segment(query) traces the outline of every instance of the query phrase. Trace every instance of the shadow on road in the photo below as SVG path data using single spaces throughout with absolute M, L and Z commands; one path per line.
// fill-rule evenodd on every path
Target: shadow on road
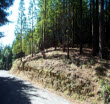
M 0 77 L 0 104 L 31 104 L 31 100 L 30 98 L 34 96 L 35 97 L 39 97 L 43 99 L 46 99 L 37 94 L 32 94 L 25 92 L 28 91 L 32 91 L 36 92 L 34 91 L 38 92 L 36 91 L 39 89 L 35 88 L 29 84 L 24 84 L 24 82 L 20 80 L 14 79 L 16 78 L 4 77 Z

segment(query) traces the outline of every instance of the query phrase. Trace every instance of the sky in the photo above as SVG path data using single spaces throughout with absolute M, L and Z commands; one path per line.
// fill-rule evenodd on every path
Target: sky
M 18 16 L 18 9 L 20 0 L 15 0 L 13 5 L 8 9 L 8 12 L 10 12 L 10 14 L 7 18 L 12 22 L 8 23 L 2 27 L 0 27 L 0 32 L 4 32 L 5 37 L 1 38 L 0 40 L 0 44 L 2 44 L 4 46 L 8 45 L 12 45 L 14 38 L 15 40 L 15 36 L 14 32 L 15 26 L 17 22 Z M 28 13 L 29 1 L 30 0 L 23 0 L 25 1 L 26 13 Z

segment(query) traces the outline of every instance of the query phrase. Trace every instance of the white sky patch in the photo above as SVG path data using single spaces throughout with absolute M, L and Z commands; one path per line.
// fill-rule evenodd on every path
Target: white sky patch
M 13 22 L 7 23 L 9 24 L 2 26 L 4 27 L 0 27 L 0 32 L 4 32 L 5 37 L 0 39 L 0 44 L 1 42 L 4 46 L 7 45 L 12 45 L 14 38 L 15 40 L 15 36 L 14 32 L 15 26 L 17 22 L 18 16 L 18 12 L 19 4 L 20 0 L 15 0 L 14 4 L 12 4 L 14 5 L 10 7 L 8 11 L 13 13 L 9 16 L 8 17 L 9 20 Z M 26 9 L 26 13 L 28 13 L 29 1 L 30 0 L 24 0 L 25 2 Z

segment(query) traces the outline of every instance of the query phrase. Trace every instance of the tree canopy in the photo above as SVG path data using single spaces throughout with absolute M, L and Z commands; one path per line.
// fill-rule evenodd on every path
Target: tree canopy
M 67 52 L 67 56 L 69 59 L 69 48 L 73 48 L 77 46 L 80 50 L 80 54 L 83 54 L 83 48 L 86 47 L 92 48 L 92 50 L 93 50 L 91 54 L 94 56 L 100 56 L 101 60 L 103 58 L 107 58 L 108 56 L 108 51 L 110 48 L 110 37 L 109 33 L 110 33 L 109 29 L 110 25 L 110 1 L 108 0 L 100 0 L 100 2 L 97 0 L 38 0 L 37 4 L 38 8 L 36 12 L 36 9 L 34 9 L 33 3 L 37 2 L 34 0 L 30 0 L 29 15 L 27 18 L 29 17 L 31 19 L 27 19 L 27 23 L 29 28 L 26 29 L 29 30 L 23 33 L 22 44 L 22 50 L 25 54 L 26 55 L 35 53 L 39 50 L 41 50 L 46 51 L 44 50 L 50 47 L 55 47 L 55 50 L 58 46 L 63 48 L 63 52 Z M 17 54 L 17 52 L 18 54 L 20 49 L 15 47 L 18 47 L 20 42 L 19 38 L 20 32 L 16 38 L 16 39 L 13 44 L 13 52 Z M 33 19 L 35 24 L 33 26 Z M 38 15 L 34 15 L 35 12 Z M 35 18 L 35 19 L 32 18 L 36 17 Z
M 2 26 L 6 24 L 6 23 L 10 21 L 7 19 L 7 16 L 10 14 L 7 12 L 7 8 L 8 8 L 13 4 L 14 0 L 0 0 L 0 26 Z M 0 38 L 4 36 L 2 32 L 0 32 Z
M 8 14 L 7 12 L 7 8 L 8 8 L 13 4 L 14 0 L 0 0 L 0 26 L 4 25 L 6 22 L 9 22 L 7 18 Z

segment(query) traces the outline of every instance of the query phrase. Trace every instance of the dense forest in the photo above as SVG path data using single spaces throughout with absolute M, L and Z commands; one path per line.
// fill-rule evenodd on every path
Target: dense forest
M 3 47 L 2 43 L 0 46 L 0 69 L 4 69 L 9 70 L 11 68 L 12 64 L 12 57 L 13 53 L 12 55 L 12 50 L 11 46 L 7 46 Z M 9 21 L 7 17 L 9 14 L 7 11 L 8 8 L 13 5 L 14 0 L 8 0 L 10 1 L 6 0 L 0 0 L 0 26 L 6 25 Z M 0 31 L 0 38 L 4 37 L 4 33 Z
M 69 53 L 70 49 L 76 47 L 80 49 L 80 54 L 83 54 L 83 48 L 90 48 L 92 49 L 92 53 L 90 53 L 91 55 L 100 57 L 100 59 L 108 59 L 110 46 L 110 30 L 109 32 L 110 24 L 110 0 L 37 0 L 39 1 L 34 0 L 30 0 L 29 4 L 28 13 L 29 14 L 26 14 L 25 9 L 25 5 L 24 0 L 20 0 L 19 7 L 18 20 L 15 29 L 15 34 L 16 38 L 13 43 L 11 52 L 12 51 L 14 59 L 19 58 L 22 60 L 22 57 L 31 53 L 33 58 L 33 54 L 37 52 L 42 51 L 45 53 L 45 49 L 52 47 L 54 47 L 56 51 L 57 47 L 61 47 L 63 52 L 67 52 L 67 58 L 69 58 Z
M 38 86 L 39 84 L 48 90 L 53 89 L 52 92 L 57 91 L 58 94 L 64 97 L 68 98 L 76 104 L 80 104 L 80 103 L 75 103 L 76 100 L 81 100 L 81 103 L 86 104 L 103 104 L 101 103 L 108 104 L 110 101 L 110 34 L 110 0 L 29 0 L 29 7 L 26 7 L 25 0 L 20 0 L 19 4 L 17 21 L 15 27 L 14 33 L 15 37 L 11 47 L 11 45 L 3 47 L 1 42 L 0 49 L 0 65 L 1 73 L 2 77 L 7 77 L 9 79 L 5 83 L 9 82 L 7 86 L 11 85 L 9 81 L 11 78 L 6 76 L 7 74 L 17 76 L 21 78 L 26 81 L 26 80 Z M 7 18 L 8 13 L 6 12 L 6 8 L 13 4 L 13 0 L 9 0 L 10 3 L 5 0 L 4 1 L 0 0 L 0 13 L 3 15 L 0 15 L 0 27 L 10 22 Z M 15 86 L 18 88 L 19 84 L 15 83 L 18 81 L 13 77 L 15 85 L 13 83 L 9 90 L 12 86 L 13 90 Z M 21 91 L 17 89 L 15 93 L 22 92 L 25 88 L 24 86 L 20 86 Z M 5 36 L 0 32 L 0 38 Z M 23 94 L 23 99 L 28 94 Z M 49 100 L 42 97 L 45 101 Z M 51 98 L 49 93 L 49 98 L 54 102 Z M 38 99 L 39 96 L 34 95 Z M 20 95 L 17 94 L 19 99 Z M 10 70 L 8 71 L 2 71 L 4 70 Z
M 0 69 L 4 70 L 2 69 L 6 70 L 9 70 L 11 68 L 12 64 L 12 61 L 16 58 L 13 57 L 12 50 L 11 46 L 5 46 L 4 49 L 1 45 L 0 48 Z
M 84 53 L 83 52 L 83 48 L 86 47 L 92 48 L 92 50 L 93 50 L 91 54 L 94 56 L 98 55 L 101 59 L 105 58 L 106 60 L 108 57 L 110 46 L 110 30 L 109 32 L 110 24 L 110 1 L 108 0 L 38 0 L 38 3 L 34 0 L 30 0 L 29 6 L 29 10 L 28 17 L 25 13 L 24 0 L 21 0 L 19 6 L 19 15 L 17 24 L 15 30 L 16 39 L 13 43 L 13 54 L 19 54 L 19 57 L 24 55 L 21 54 L 25 53 L 25 55 L 31 54 L 35 53 L 39 50 L 43 50 L 45 53 L 45 49 L 49 48 L 50 47 L 55 47 L 55 49 L 58 47 L 62 47 L 64 52 L 67 51 L 67 58 L 69 58 L 69 48 L 78 47 L 80 48 L 80 54 Z

